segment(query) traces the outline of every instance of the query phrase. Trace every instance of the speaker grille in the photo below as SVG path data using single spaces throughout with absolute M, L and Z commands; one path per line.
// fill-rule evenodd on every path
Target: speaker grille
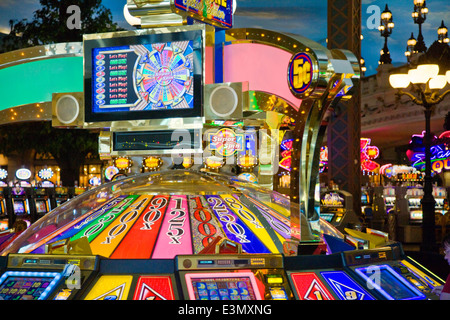
M 217 86 L 211 93 L 209 100 L 211 111 L 218 116 L 222 117 L 226 117 L 232 114 L 236 109 L 238 105 L 238 97 L 234 89 L 228 86 Z
M 55 109 L 56 116 L 59 121 L 64 124 L 69 124 L 75 121 L 79 114 L 80 109 L 79 104 L 76 98 L 70 95 L 64 95 L 57 100 L 56 107 L 56 111 Z

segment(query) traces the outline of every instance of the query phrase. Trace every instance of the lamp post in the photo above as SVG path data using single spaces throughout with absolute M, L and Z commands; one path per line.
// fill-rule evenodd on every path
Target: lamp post
M 383 49 L 381 50 L 381 54 L 379 62 L 381 64 L 390 64 L 392 60 L 391 60 L 389 51 L 387 45 L 387 39 L 390 35 L 394 26 L 392 15 L 391 11 L 388 9 L 388 5 L 386 3 L 385 10 L 381 13 L 381 17 L 379 29 L 381 36 L 385 38 L 384 45 Z
M 436 242 L 435 233 L 435 201 L 432 193 L 433 189 L 431 171 L 431 139 L 430 120 L 432 111 L 435 105 L 441 102 L 448 93 L 449 95 L 450 89 L 440 94 L 440 90 L 446 86 L 447 82 L 450 83 L 450 70 L 443 75 L 439 75 L 439 66 L 436 64 L 419 64 L 416 69 L 410 69 L 407 74 L 390 74 L 389 81 L 392 87 L 398 89 L 397 95 L 400 96 L 406 95 L 416 104 L 424 107 L 425 119 L 425 135 L 424 139 L 425 151 L 425 166 L 424 189 L 424 195 L 421 201 L 423 217 L 422 224 L 422 251 L 435 251 Z M 417 95 L 401 90 L 408 87 L 411 84 L 413 90 Z
M 414 0 L 414 10 L 412 14 L 412 17 L 415 23 L 419 25 L 419 32 L 416 45 L 415 46 L 415 51 L 422 53 L 426 51 L 427 49 L 424 42 L 423 38 L 421 25 L 425 22 L 427 13 L 428 13 L 428 9 L 426 6 L 426 1 L 424 0 Z
M 362 76 L 364 76 L 364 74 L 367 69 L 365 65 L 365 61 L 362 56 L 360 60 L 360 65 Z
M 405 57 L 406 55 L 408 63 L 410 62 L 413 54 L 417 53 L 414 49 L 415 46 L 417 42 L 415 38 L 414 37 L 413 32 L 411 32 L 411 37 L 407 40 L 407 44 L 405 52 Z
M 446 26 L 445 27 L 444 22 L 442 19 L 441 24 L 437 31 L 438 35 L 438 41 L 441 43 L 449 43 L 450 41 L 450 40 L 448 37 L 448 30 Z

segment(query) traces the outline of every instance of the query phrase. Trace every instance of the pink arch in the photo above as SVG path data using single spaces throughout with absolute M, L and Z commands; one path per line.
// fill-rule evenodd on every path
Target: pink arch
M 256 91 L 260 91 L 277 95 L 287 101 L 297 110 L 298 110 L 302 100 L 295 97 L 290 91 L 287 80 L 287 75 L 289 63 L 292 54 L 281 49 L 268 45 L 253 43 L 236 43 L 224 46 L 224 59 L 223 82 L 242 82 L 249 81 L 249 90 Z

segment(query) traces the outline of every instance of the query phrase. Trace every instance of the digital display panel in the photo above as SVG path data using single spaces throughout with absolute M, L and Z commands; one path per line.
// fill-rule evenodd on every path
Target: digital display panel
M 24 214 L 26 213 L 24 201 L 20 200 L 13 200 L 14 208 L 14 212 L 17 214 Z
M 257 288 L 256 280 L 253 273 L 249 272 L 239 272 L 235 273 L 203 273 L 187 274 L 185 275 L 190 299 L 193 300 L 261 300 L 261 296 Z
M 334 214 L 330 213 L 320 213 L 320 217 L 327 221 L 327 222 L 331 222 L 334 216 Z
M 419 300 L 427 298 L 423 294 L 411 285 L 388 265 L 374 265 L 376 266 L 356 268 L 355 271 L 365 279 L 370 284 L 389 300 Z
M 47 206 L 45 200 L 36 200 L 36 212 L 40 214 L 47 213 L 48 211 Z
M 190 30 L 181 32 L 148 34 L 101 39 L 84 40 L 85 64 L 85 122 L 152 119 L 160 119 L 178 117 L 201 117 L 203 62 L 203 41 L 202 30 Z
M 201 135 L 199 131 L 193 130 L 180 130 L 176 132 L 172 130 L 138 131 L 138 132 L 133 131 L 129 132 L 113 132 L 113 151 L 133 151 L 137 150 L 162 151 L 169 149 L 178 150 L 183 153 L 184 149 L 192 149 L 201 148 Z
M 6 271 L 0 279 L 0 297 L 4 300 L 45 300 L 62 278 L 60 273 L 46 272 L 32 272 L 10 271 Z

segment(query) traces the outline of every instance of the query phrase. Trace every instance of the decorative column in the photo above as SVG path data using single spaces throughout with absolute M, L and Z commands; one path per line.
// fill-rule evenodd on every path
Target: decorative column
M 360 153 L 361 119 L 360 100 L 361 100 L 360 89 L 358 89 L 349 101 L 339 103 L 333 115 L 330 119 L 327 130 L 328 162 L 328 178 L 333 180 L 338 183 L 340 188 L 349 192 L 353 195 L 353 209 L 357 215 L 361 215 L 361 176 Z M 359 60 L 361 56 L 361 0 L 328 0 L 328 48 L 337 48 L 350 50 Z

